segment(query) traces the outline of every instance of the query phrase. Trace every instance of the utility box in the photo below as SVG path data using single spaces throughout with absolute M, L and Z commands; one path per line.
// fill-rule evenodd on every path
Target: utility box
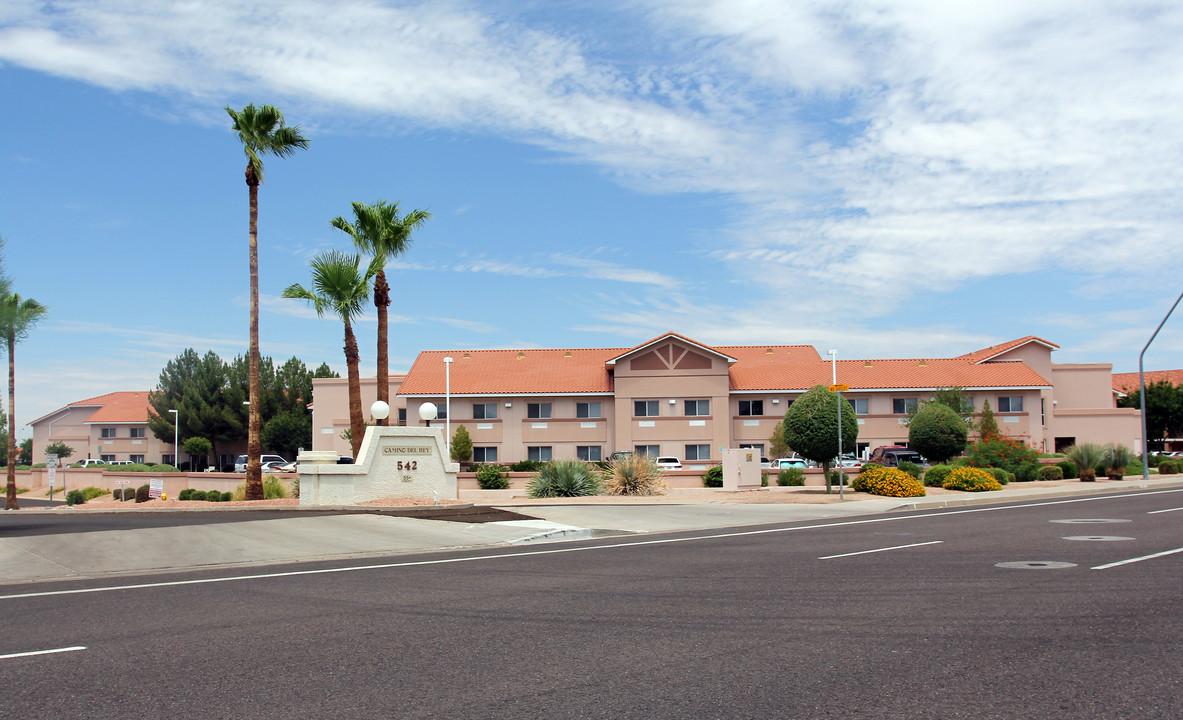
M 723 489 L 728 491 L 757 490 L 761 488 L 761 481 L 760 450 L 746 448 L 742 449 L 722 449 Z

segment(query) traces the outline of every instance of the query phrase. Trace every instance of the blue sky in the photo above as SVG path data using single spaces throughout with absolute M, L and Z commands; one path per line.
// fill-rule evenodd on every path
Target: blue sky
M 287 160 L 269 159 L 260 196 L 261 336 L 263 353 L 344 369 L 340 323 L 278 296 L 290 282 L 308 283 L 307 259 L 322 249 L 348 246 L 328 222 L 358 201 L 390 200 L 434 214 L 388 273 L 393 287 L 392 370 L 406 370 L 420 349 L 631 346 L 671 329 L 709 344 L 809 343 L 845 358 L 950 356 L 1031 334 L 1059 343 L 1059 362 L 1113 362 L 1116 371 L 1137 370 L 1137 355 L 1181 289 L 1180 217 L 1183 212 L 1183 6 L 1164 2 L 787 2 L 783 0 L 667 0 L 404 2 L 301 0 L 278 2 L 9 2 L 0 6 L 0 234 L 8 242 L 4 266 L 19 293 L 49 305 L 50 315 L 18 349 L 18 426 L 71 401 L 117 390 L 152 389 L 162 366 L 189 346 L 229 357 L 247 350 L 246 164 L 223 107 L 273 103 L 312 140 L 310 150 Z M 1165 327 L 1147 357 L 1148 370 L 1181 367 L 1183 316 Z M 364 374 L 375 370 L 372 309 L 359 325 Z

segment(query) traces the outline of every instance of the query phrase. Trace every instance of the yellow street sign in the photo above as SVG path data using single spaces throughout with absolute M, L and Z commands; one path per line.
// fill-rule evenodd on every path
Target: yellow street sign
M 850 387 L 846 384 L 835 384 L 828 387 L 831 392 L 844 392 L 849 391 Z

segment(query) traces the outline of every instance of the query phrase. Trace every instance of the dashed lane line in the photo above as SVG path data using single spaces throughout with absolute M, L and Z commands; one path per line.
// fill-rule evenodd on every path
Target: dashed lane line
M 1183 548 L 1179 548 L 1130 559 L 1093 567 L 1090 569 L 1097 570 L 1102 570 L 1157 558 L 1183 552 Z
M 917 547 L 929 545 L 941 544 L 944 541 L 929 541 L 926 542 L 867 550 L 819 557 L 818 560 L 823 560 L 848 557 L 883 552 Z
M 0 660 L 52 654 L 86 650 L 87 646 L 73 646 L 71 647 L 34 651 L 6 654 L 0 655 Z

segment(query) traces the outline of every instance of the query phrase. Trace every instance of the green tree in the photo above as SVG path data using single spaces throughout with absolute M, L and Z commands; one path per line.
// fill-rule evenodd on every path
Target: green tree
M 188 437 L 182 444 L 182 451 L 190 457 L 190 461 L 189 466 L 191 471 L 195 472 L 199 471 L 197 466 L 201 464 L 202 470 L 207 463 L 208 457 L 213 446 L 210 440 L 200 437 Z M 196 462 L 194 458 L 200 458 L 202 462 Z
M 364 432 L 359 373 L 359 352 L 352 326 L 353 320 L 361 314 L 363 303 L 368 299 L 369 283 L 380 267 L 377 262 L 371 262 L 364 275 L 360 269 L 361 257 L 334 250 L 319 253 L 310 263 L 313 278 L 312 291 L 299 284 L 293 284 L 284 290 L 283 297 L 308 301 L 322 318 L 326 312 L 336 315 L 344 324 L 345 354 L 347 368 L 350 423 L 350 440 L 353 456 L 357 458 Z
M 934 463 L 941 464 L 964 451 L 968 438 L 968 427 L 957 411 L 942 403 L 932 402 L 919 409 L 909 425 L 909 446 Z
M 385 272 L 386 262 L 401 255 L 409 245 L 411 233 L 432 216 L 426 211 L 416 209 L 400 217 L 397 203 L 380 200 L 370 206 L 359 202 L 351 203 L 355 221 L 351 222 L 339 215 L 329 224 L 349 235 L 357 249 L 371 258 L 380 266 L 374 277 L 373 300 L 377 313 L 377 399 L 389 404 L 388 308 L 391 304 L 389 288 Z M 378 425 L 387 425 L 387 420 L 377 420 Z
M 218 442 L 238 442 L 246 433 L 246 411 L 243 402 L 246 398 L 245 373 L 243 383 L 237 385 L 231 381 L 230 368 L 216 353 L 209 351 L 202 356 L 190 347 L 173 360 L 169 361 L 160 373 L 156 389 L 149 393 L 148 427 L 158 440 L 171 444 L 177 435 L 183 438 L 200 437 L 210 440 L 212 453 L 217 456 Z M 184 448 L 177 448 L 177 465 L 181 464 L 179 455 Z M 179 410 L 176 415 L 169 410 Z
M 17 446 L 15 434 L 15 348 L 18 343 L 26 339 L 30 331 L 47 313 L 46 307 L 32 299 L 22 299 L 18 293 L 10 292 L 0 297 L 0 339 L 8 351 L 9 374 L 8 393 L 8 441 L 7 484 L 5 509 L 19 509 L 16 491 L 15 471 Z M 31 461 L 31 438 L 28 453 Z M 23 455 L 24 449 L 24 442 L 20 447 Z
M 769 440 L 768 458 L 774 460 L 788 456 L 791 451 L 791 447 L 784 441 L 784 422 L 783 419 L 777 423 Z
M 281 412 L 267 422 L 263 429 L 262 440 L 264 446 L 278 453 L 284 457 L 294 459 L 300 447 L 307 448 L 311 446 L 312 436 L 312 426 L 311 417 L 306 413 Z
M 827 492 L 831 492 L 829 464 L 839 453 L 838 428 L 839 401 L 841 403 L 842 431 L 842 449 L 855 450 L 858 434 L 858 417 L 849 402 L 823 385 L 817 385 L 796 399 L 790 406 L 784 417 L 784 442 L 805 458 L 820 463 L 826 478 Z
M 312 374 L 312 378 L 340 378 L 339 374 L 331 369 L 327 363 L 322 362 L 322 364 L 315 369 Z
M 19 452 L 17 460 L 19 465 L 27 466 L 31 466 L 33 462 L 32 438 L 27 438 L 19 443 Z
M 249 500 L 264 499 L 261 472 L 261 430 L 259 368 L 258 254 L 257 246 L 258 187 L 263 181 L 264 170 L 261 156 L 268 154 L 283 158 L 293 155 L 297 149 L 308 149 L 308 140 L 302 136 L 298 126 L 287 126 L 281 112 L 273 106 L 249 104 L 240 111 L 225 107 L 232 120 L 232 128 L 238 135 L 247 158 L 245 179 L 249 192 L 249 272 L 250 278 L 249 383 L 248 434 L 246 488 L 245 497 Z
M 1162 439 L 1166 437 L 1180 437 L 1183 432 L 1183 386 L 1177 386 L 1165 380 L 1146 385 L 1146 426 L 1147 442 L 1157 449 L 1163 449 Z M 1117 401 L 1118 407 L 1141 409 L 1141 395 L 1139 389 L 1131 392 Z
M 44 453 L 57 455 L 60 464 L 65 465 L 68 458 L 74 454 L 75 450 L 71 447 L 60 441 L 56 441 L 47 445 Z
M 988 399 L 983 402 L 983 408 L 980 419 L 977 424 L 977 428 L 979 435 L 982 439 L 987 439 L 993 437 L 1000 436 L 1001 433 Z
M 955 412 L 963 421 L 969 430 L 974 430 L 975 411 L 972 398 L 965 395 L 963 387 L 951 386 L 944 388 L 939 388 L 934 391 L 927 404 L 938 404 L 946 406 Z
M 450 452 L 452 460 L 456 462 L 466 462 L 471 459 L 473 452 L 473 445 L 469 433 L 463 424 L 460 424 L 452 439 Z

